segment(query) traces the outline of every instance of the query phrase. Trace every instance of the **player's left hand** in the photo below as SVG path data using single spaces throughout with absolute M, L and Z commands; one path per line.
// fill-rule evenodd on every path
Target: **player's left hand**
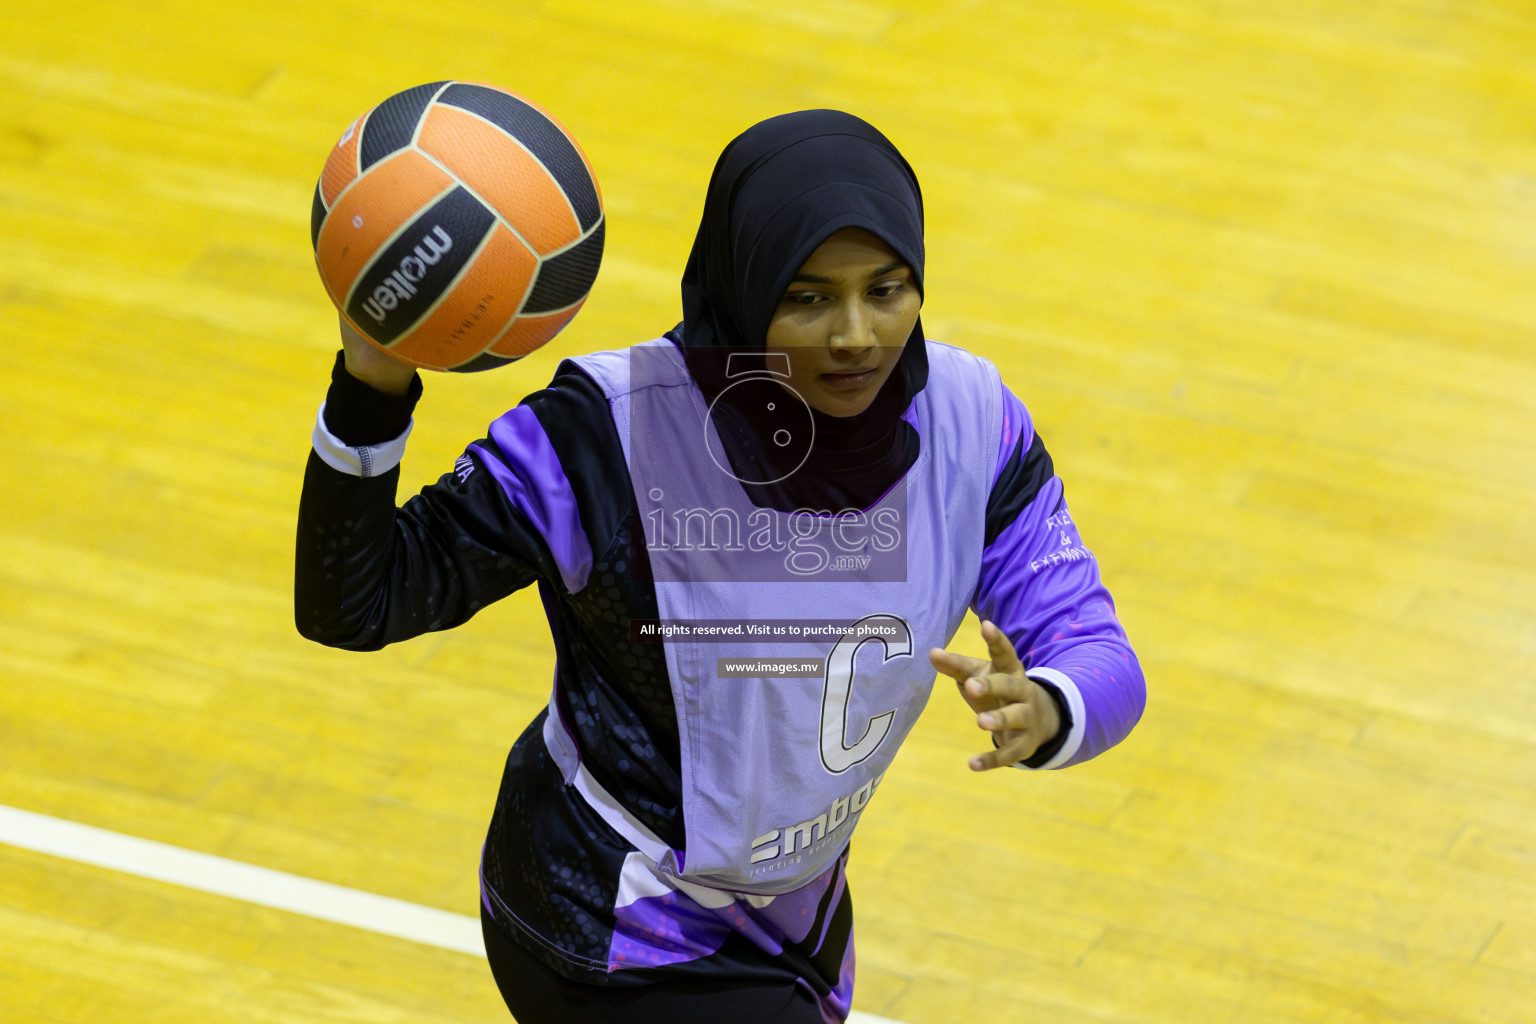
M 985 621 L 980 628 L 991 660 L 958 655 L 936 647 L 930 651 L 930 660 L 936 669 L 955 680 L 963 697 L 977 715 L 977 727 L 993 733 L 995 749 L 970 758 L 969 765 L 973 771 L 983 771 L 1012 764 L 1029 757 L 1056 736 L 1060 728 L 1060 716 L 1055 702 L 1046 690 L 1027 677 L 1012 644 L 1002 630 L 990 621 Z

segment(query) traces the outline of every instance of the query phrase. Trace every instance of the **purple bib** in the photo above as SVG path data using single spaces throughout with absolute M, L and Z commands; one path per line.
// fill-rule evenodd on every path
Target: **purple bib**
M 685 850 L 669 849 L 585 772 L 571 737 L 551 716 L 544 737 L 567 779 L 608 822 L 678 885 L 766 895 L 792 892 L 820 874 L 836 859 L 925 703 L 935 677 L 927 651 L 949 644 L 976 592 L 983 544 L 983 521 L 1001 428 L 1000 381 L 992 364 L 961 350 L 928 342 L 929 380 L 905 416 L 921 434 L 921 455 L 903 478 L 870 509 L 789 513 L 755 507 L 732 472 L 702 396 L 671 341 L 659 339 L 630 349 L 578 357 L 575 361 L 607 394 L 629 468 L 654 574 L 660 621 L 629 624 L 634 638 L 664 643 L 680 735 Z M 766 401 L 786 403 L 782 443 L 802 443 L 791 434 L 811 423 L 793 392 L 761 389 L 762 365 L 754 373 Z

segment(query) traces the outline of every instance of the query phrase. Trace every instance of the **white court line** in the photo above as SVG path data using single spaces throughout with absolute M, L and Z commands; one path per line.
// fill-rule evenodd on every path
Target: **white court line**
M 0 841 L 34 851 L 257 904 L 469 954 L 485 956 L 479 919 L 268 869 L 0 805 Z
M 485 956 L 479 919 L 85 825 L 0 805 L 0 843 L 133 875 L 476 956 Z M 880 1017 L 853 1011 L 848 1024 L 900 1024 Z

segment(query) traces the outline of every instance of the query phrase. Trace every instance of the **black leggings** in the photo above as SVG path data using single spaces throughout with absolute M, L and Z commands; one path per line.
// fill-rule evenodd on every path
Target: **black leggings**
M 482 907 L 482 927 L 488 960 L 498 987 L 517 1024 L 758 1024 L 825 1024 L 817 1003 L 809 991 L 792 982 L 749 981 L 684 977 L 642 986 L 602 986 L 570 981 L 547 967 L 497 926 Z

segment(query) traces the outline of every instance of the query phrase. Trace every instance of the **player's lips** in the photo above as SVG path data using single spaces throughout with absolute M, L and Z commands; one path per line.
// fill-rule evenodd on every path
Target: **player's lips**
M 876 368 L 870 368 L 862 371 L 826 373 L 820 374 L 820 380 L 830 389 L 839 391 L 850 390 L 857 390 L 873 383 L 876 378 Z

